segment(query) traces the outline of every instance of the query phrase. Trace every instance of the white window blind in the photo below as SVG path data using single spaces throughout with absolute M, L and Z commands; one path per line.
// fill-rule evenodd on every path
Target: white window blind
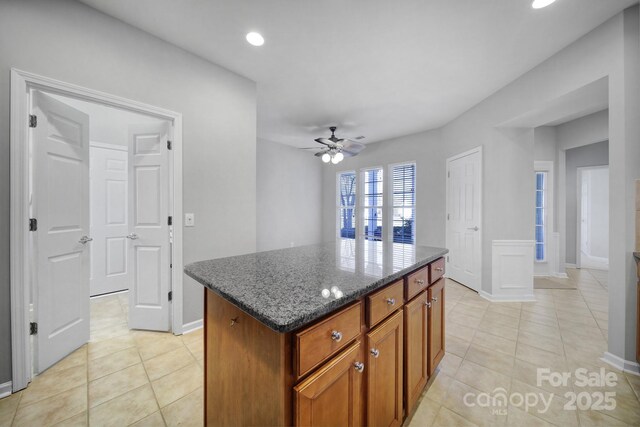
M 415 212 L 416 198 L 415 194 L 416 168 L 415 163 L 392 166 L 392 199 L 393 217 L 392 221 L 393 233 L 393 242 L 398 243 L 415 244 Z
M 339 187 L 337 204 L 338 226 L 338 233 L 339 237 L 344 238 L 355 239 L 356 233 L 356 218 L 355 214 L 356 206 L 356 193 L 357 181 L 355 172 L 346 172 L 338 174 L 338 187 Z

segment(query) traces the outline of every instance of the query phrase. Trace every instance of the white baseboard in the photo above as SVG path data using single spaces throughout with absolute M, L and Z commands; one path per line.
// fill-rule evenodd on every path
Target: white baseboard
M 536 300 L 535 295 L 531 294 L 527 295 L 521 295 L 517 297 L 506 295 L 502 295 L 498 296 L 492 295 L 487 292 L 483 290 L 479 290 L 479 295 L 485 299 L 491 302 L 535 302 Z
M 10 381 L 2 384 L 0 384 L 0 398 L 3 398 L 12 394 L 12 382 Z
M 182 333 L 185 334 L 203 328 L 203 319 L 200 319 L 193 322 L 188 323 L 183 325 L 183 329 Z
M 607 363 L 624 372 L 640 376 L 640 366 L 637 362 L 623 359 L 609 352 L 605 352 L 601 360 Z
M 572 263 L 565 263 L 565 267 L 568 268 L 572 268 L 576 269 L 577 268 L 576 264 Z
M 567 274 L 565 273 L 564 273 L 557 272 L 552 274 L 552 277 L 559 278 L 567 279 L 569 278 Z

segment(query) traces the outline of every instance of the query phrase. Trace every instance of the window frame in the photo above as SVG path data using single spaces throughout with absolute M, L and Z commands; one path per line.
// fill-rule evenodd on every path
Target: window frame
M 360 168 L 358 177 L 356 179 L 360 178 L 360 182 L 357 186 L 360 193 L 356 195 L 356 198 L 359 208 L 356 212 L 361 221 L 359 226 L 357 226 L 357 234 L 362 240 L 381 241 L 386 241 L 385 234 L 385 229 L 387 226 L 385 218 L 386 214 L 385 210 L 386 202 L 386 191 L 387 185 L 385 177 L 385 170 L 384 166 L 369 166 L 371 167 Z M 365 176 L 367 171 L 378 170 L 382 173 L 381 183 L 382 187 L 380 194 L 382 198 L 382 204 L 378 206 L 369 205 L 365 204 L 365 184 L 366 186 Z M 382 228 L 379 239 L 367 239 L 367 235 L 365 235 L 365 222 L 364 218 L 365 210 L 371 208 L 379 208 L 382 216 L 381 226 Z M 375 231 L 373 236 L 375 238 Z
M 533 238 L 534 256 L 534 263 L 537 265 L 548 264 L 554 255 L 551 254 L 557 242 L 551 242 L 554 235 L 554 214 L 555 216 L 554 205 L 555 190 L 554 183 L 554 161 L 534 161 L 534 184 L 533 229 L 534 234 Z M 545 187 L 543 193 L 544 200 L 543 235 L 544 259 L 538 260 L 536 256 L 537 241 L 535 233 L 536 225 L 536 208 L 535 195 L 537 191 L 536 177 L 538 173 L 546 173 Z

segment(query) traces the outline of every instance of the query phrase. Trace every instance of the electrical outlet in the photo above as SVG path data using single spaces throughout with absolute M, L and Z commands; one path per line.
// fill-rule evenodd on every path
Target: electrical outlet
M 195 226 L 195 217 L 194 213 L 186 213 L 185 216 L 185 226 L 187 227 L 191 227 Z

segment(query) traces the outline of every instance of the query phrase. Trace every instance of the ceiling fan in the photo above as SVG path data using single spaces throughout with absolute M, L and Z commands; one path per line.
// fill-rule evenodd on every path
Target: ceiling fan
M 325 147 L 317 147 L 301 148 L 304 149 L 321 150 L 314 155 L 321 158 L 323 162 L 336 164 L 343 160 L 346 157 L 352 157 L 356 155 L 365 148 L 365 145 L 355 141 L 345 138 L 336 138 L 335 133 L 337 127 L 333 126 L 329 128 L 331 132 L 331 137 L 327 138 L 317 138 L 314 140 Z

